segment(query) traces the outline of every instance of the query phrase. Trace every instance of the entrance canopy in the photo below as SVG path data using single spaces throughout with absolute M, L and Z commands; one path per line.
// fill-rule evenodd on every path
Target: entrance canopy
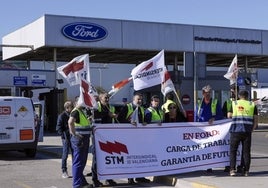
M 146 22 L 91 18 L 49 15 L 45 15 L 35 21 L 5 36 L 2 41 L 3 47 L 3 60 L 49 61 L 62 61 L 67 62 L 79 55 L 88 53 L 90 56 L 90 61 L 96 63 L 113 63 L 136 64 L 151 58 L 164 48 L 165 52 L 165 60 L 166 64 L 175 64 L 182 65 L 184 61 L 184 56 L 185 52 L 194 54 L 199 53 L 206 54 L 206 66 L 228 67 L 236 54 L 238 54 L 238 65 L 250 68 L 268 68 L 268 31 L 244 29 L 188 25 Z

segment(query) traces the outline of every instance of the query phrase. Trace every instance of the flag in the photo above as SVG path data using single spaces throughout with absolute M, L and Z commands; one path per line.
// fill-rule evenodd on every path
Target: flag
M 76 57 L 69 62 L 68 64 L 58 67 L 57 69 L 59 73 L 60 74 L 66 79 L 70 86 L 77 85 L 81 84 L 80 83 L 81 78 L 88 79 L 86 80 L 90 81 L 89 76 L 90 72 L 89 71 L 89 58 L 88 54 L 86 54 Z
M 80 90 L 80 94 L 77 104 L 81 106 L 88 107 L 96 109 L 98 108 L 97 100 L 96 102 L 94 95 L 91 92 L 91 87 L 92 89 L 91 83 L 82 78 L 81 77 Z
M 152 58 L 148 60 L 143 62 L 133 69 L 131 73 L 133 80 L 134 90 L 139 90 L 157 85 L 162 83 L 162 82 L 164 75 L 165 62 L 164 59 L 164 49 L 157 54 L 157 55 Z
M 235 55 L 234 59 L 233 59 L 231 64 L 230 67 L 229 67 L 227 72 L 224 76 L 225 78 L 230 80 L 230 85 L 235 84 L 237 80 L 238 74 L 238 70 L 237 59 L 237 55 Z
M 113 85 L 111 90 L 109 91 L 109 95 L 113 96 L 114 95 L 121 89 L 126 85 L 132 80 L 132 77 L 129 77 L 129 78 L 122 80 Z
M 166 96 L 166 94 L 172 91 L 176 92 L 175 87 L 172 81 L 169 73 L 167 69 L 165 68 L 164 78 L 162 83 L 161 84 L 161 91 L 164 96 Z
M 133 112 L 130 117 L 130 120 L 131 124 L 137 125 L 138 122 L 139 124 L 138 110 L 139 112 L 139 106 L 137 106 Z

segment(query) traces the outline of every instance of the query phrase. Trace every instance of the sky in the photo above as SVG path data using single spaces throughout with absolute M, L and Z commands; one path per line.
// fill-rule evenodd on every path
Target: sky
M 180 0 L 96 0 L 25 0 L 1 0 L 0 19 L 0 31 L 1 45 L 2 43 L 2 37 L 30 23 L 46 14 L 75 16 L 82 17 L 104 18 L 130 20 L 156 22 L 185 24 L 196 25 L 229 27 L 240 28 L 259 29 L 268 30 L 268 0 Z

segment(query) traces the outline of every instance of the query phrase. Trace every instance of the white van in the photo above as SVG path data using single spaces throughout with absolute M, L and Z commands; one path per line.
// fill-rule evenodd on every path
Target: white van
M 25 152 L 26 156 L 31 157 L 35 157 L 37 149 L 38 137 L 39 126 L 36 117 L 33 104 L 31 99 L 24 97 L 4 96 L 0 96 L 0 150 L 16 150 Z

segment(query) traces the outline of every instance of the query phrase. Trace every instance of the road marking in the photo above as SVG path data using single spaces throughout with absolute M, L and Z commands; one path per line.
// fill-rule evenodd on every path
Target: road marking
M 194 182 L 190 184 L 192 184 L 192 187 L 197 188 L 218 188 L 215 186 L 210 185 L 199 183 Z

